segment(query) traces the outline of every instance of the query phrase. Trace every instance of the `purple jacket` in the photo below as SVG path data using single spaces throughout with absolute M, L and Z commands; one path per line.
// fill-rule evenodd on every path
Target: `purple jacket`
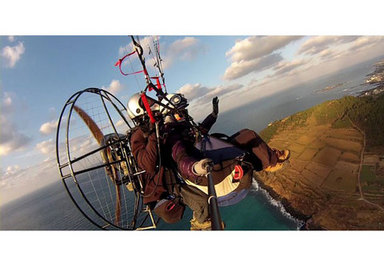
M 133 133 L 130 140 L 133 154 L 140 168 L 146 171 L 145 180 L 145 195 L 152 195 L 145 198 L 144 203 L 154 201 L 159 199 L 162 193 L 166 191 L 163 184 L 163 177 L 164 169 L 160 169 L 158 173 L 156 171 L 156 166 L 158 158 L 155 133 L 153 133 L 148 136 L 141 128 L 137 128 Z M 199 158 L 192 156 L 188 151 L 188 147 L 192 143 L 183 141 L 182 131 L 186 129 L 182 125 L 178 125 L 170 130 L 169 131 L 161 147 L 164 159 L 171 159 L 176 163 L 177 167 L 183 178 L 185 178 L 195 183 L 199 183 L 201 178 L 193 173 L 193 164 L 197 162 Z M 211 114 L 199 125 L 203 133 L 207 133 L 215 122 L 217 118 Z M 158 174 L 160 174 L 161 184 L 157 186 Z

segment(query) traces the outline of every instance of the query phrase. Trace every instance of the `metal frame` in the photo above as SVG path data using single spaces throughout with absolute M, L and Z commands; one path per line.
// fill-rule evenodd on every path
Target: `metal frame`
M 56 151 L 57 165 L 63 185 L 72 201 L 82 214 L 94 225 L 101 229 L 143 230 L 156 228 L 156 222 L 151 210 L 149 207 L 143 210 L 142 198 L 143 192 L 142 190 L 143 186 L 140 179 L 141 174 L 146 173 L 143 171 L 139 171 L 136 163 L 130 151 L 130 145 L 120 138 L 113 144 L 119 144 L 119 148 L 122 156 L 121 160 L 112 162 L 108 162 L 102 165 L 85 169 L 80 171 L 75 171 L 72 164 L 104 149 L 112 145 L 112 144 L 106 144 L 77 158 L 71 158 L 69 141 L 70 123 L 71 118 L 75 103 L 83 93 L 92 93 L 100 96 L 103 107 L 115 134 L 118 135 L 115 125 L 112 120 L 105 102 L 105 98 L 110 103 L 131 130 L 131 126 L 123 114 L 126 110 L 125 106 L 112 94 L 104 90 L 96 88 L 88 88 L 74 94 L 68 99 L 63 108 L 58 122 L 56 136 Z M 101 215 L 89 201 L 79 183 L 76 176 L 89 171 L 107 166 L 110 166 L 121 162 L 125 162 L 129 173 L 128 178 L 134 185 L 134 211 L 132 223 L 126 228 L 116 225 Z M 81 197 L 91 210 L 99 218 L 97 222 L 85 212 L 76 200 L 71 192 L 67 183 L 68 179 L 72 179 Z M 63 120 L 64 112 L 69 108 L 66 128 L 65 139 L 66 154 L 67 162 L 63 163 L 60 162 L 60 154 L 59 147 L 60 141 L 60 128 Z M 144 221 L 136 228 L 136 222 L 138 215 L 142 213 L 146 214 Z M 152 224 L 145 227 L 141 227 L 149 216 Z M 119 186 L 125 183 L 123 180 L 118 180 L 113 183 Z M 69 166 L 70 174 L 64 174 L 63 169 Z M 137 187 L 133 178 L 138 179 L 139 187 Z M 121 106 L 122 110 L 118 108 L 115 102 L 118 102 Z M 100 220 L 105 223 L 103 225 L 99 224 Z

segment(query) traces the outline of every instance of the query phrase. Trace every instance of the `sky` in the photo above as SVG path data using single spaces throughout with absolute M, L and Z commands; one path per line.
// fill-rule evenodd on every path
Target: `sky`
M 142 74 L 124 77 L 114 65 L 119 58 L 132 51 L 131 39 L 127 36 L 12 36 L 2 35 L 0 39 L 0 85 L 1 89 L 0 114 L 1 129 L 0 134 L 0 205 L 47 185 L 60 179 L 56 165 L 55 152 L 55 136 L 58 117 L 67 99 L 75 92 L 90 87 L 104 88 L 117 96 L 125 104 L 131 95 L 143 89 L 145 81 Z M 168 92 L 181 92 L 187 97 L 190 103 L 189 111 L 196 120 L 202 119 L 211 109 L 211 99 L 217 95 L 220 99 L 220 111 L 224 112 L 290 88 L 296 85 L 382 55 L 384 51 L 384 37 L 379 36 L 192 36 L 140 36 L 140 41 L 148 55 L 148 45 L 155 39 L 159 40 Z M 153 59 L 147 55 L 147 66 L 153 74 Z M 132 71 L 127 62 L 122 68 L 127 71 Z M 136 59 L 132 58 L 134 69 L 138 68 Z

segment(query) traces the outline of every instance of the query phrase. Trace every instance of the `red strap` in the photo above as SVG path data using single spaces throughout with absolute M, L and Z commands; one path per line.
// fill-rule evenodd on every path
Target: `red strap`
M 144 70 L 138 71 L 131 73 L 125 73 L 123 72 L 121 67 L 124 59 L 134 54 L 137 51 L 134 51 L 126 55 L 122 58 L 118 60 L 115 64 L 115 66 L 119 66 L 119 69 L 122 75 L 126 76 L 140 73 L 144 72 Z
M 159 77 L 151 77 L 151 79 L 156 79 L 156 81 L 157 89 L 161 90 L 162 88 L 160 82 Z M 148 90 L 150 91 L 154 89 L 152 87 L 151 88 L 150 86 Z
M 146 96 L 145 93 L 142 93 L 141 96 L 141 98 L 143 102 L 145 108 L 150 118 L 151 123 L 155 123 L 155 120 L 153 114 L 151 110 Z

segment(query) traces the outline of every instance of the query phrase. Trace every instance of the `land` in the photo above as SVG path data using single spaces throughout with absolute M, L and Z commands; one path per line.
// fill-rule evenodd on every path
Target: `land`
M 320 90 L 315 91 L 315 93 L 321 93 L 329 91 L 334 89 L 337 88 L 344 86 L 344 83 L 338 83 L 338 84 L 327 86 L 324 88 Z
M 291 157 L 283 170 L 273 173 L 255 172 L 255 177 L 261 185 L 269 191 L 271 195 L 282 202 L 291 214 L 306 221 L 304 229 L 347 230 L 384 230 L 384 101 L 384 91 L 372 91 L 367 94 L 363 94 L 358 97 L 348 96 L 338 100 L 327 101 L 312 108 L 272 123 L 260 133 L 271 147 L 281 148 L 287 148 L 291 150 Z M 374 82 L 379 90 L 383 88 L 382 82 Z M 381 71 L 377 70 L 378 74 L 384 72 L 384 62 Z M 371 77 L 376 75 L 367 75 Z

